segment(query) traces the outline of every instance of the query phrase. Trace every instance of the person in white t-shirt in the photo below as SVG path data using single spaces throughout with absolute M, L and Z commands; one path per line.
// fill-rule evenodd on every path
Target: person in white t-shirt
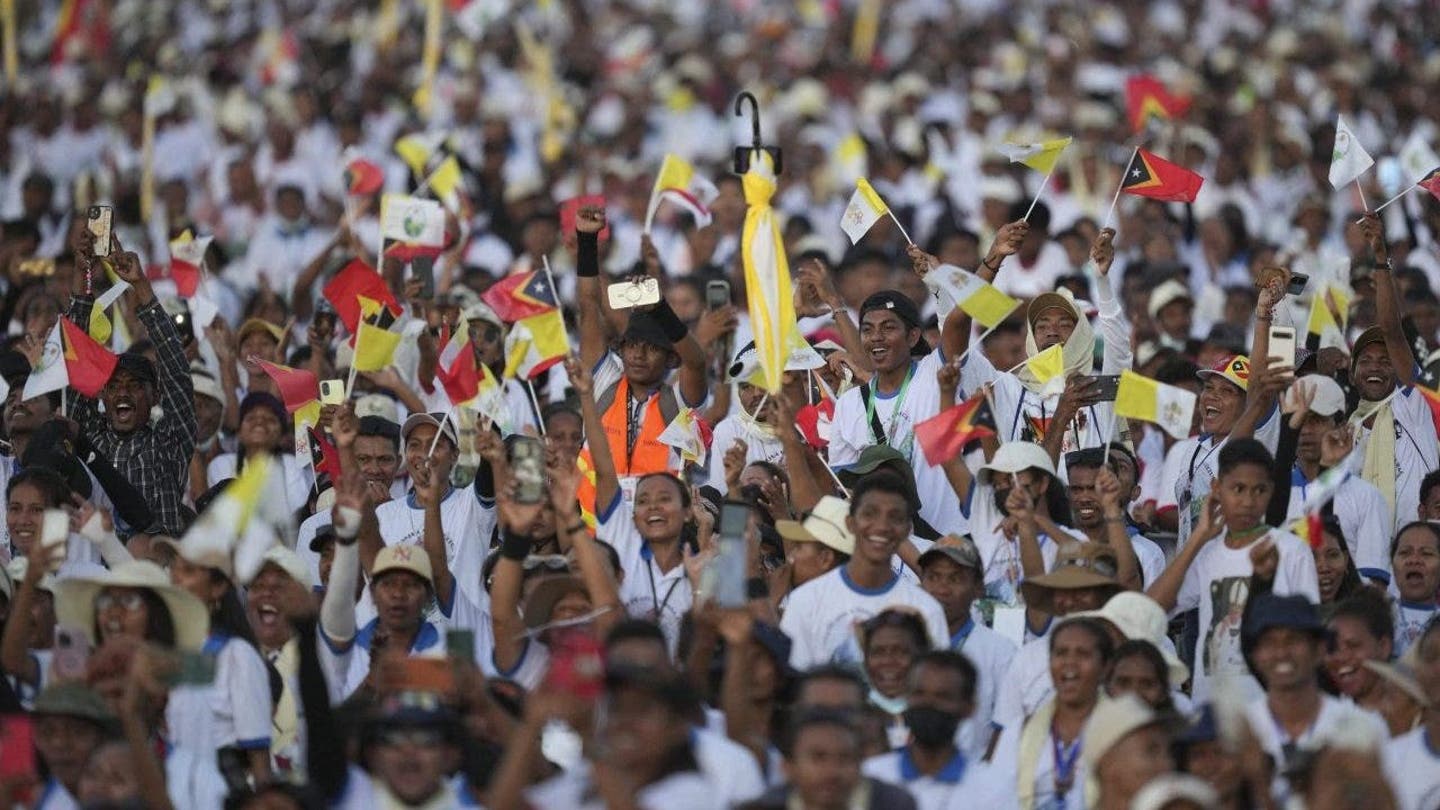
M 861 771 L 865 776 L 905 787 L 915 797 L 918 810 L 946 810 L 963 794 L 970 806 L 990 807 L 1013 794 L 1013 786 L 990 769 L 980 758 L 969 755 L 955 744 L 959 725 L 974 711 L 978 673 L 968 658 L 956 652 L 944 650 L 928 653 L 917 660 L 910 675 L 907 706 L 903 715 L 910 740 L 893 752 L 869 758 L 862 763 Z
M 1394 651 L 1395 656 L 1403 655 L 1415 642 L 1426 627 L 1440 615 L 1440 526 L 1433 522 L 1415 521 L 1400 529 L 1393 543 L 1391 556 L 1398 598 L 1394 603 L 1395 636 Z
M 758 461 L 784 465 L 784 447 L 777 431 L 788 426 L 777 425 L 778 402 L 767 395 L 763 387 L 763 375 L 755 346 L 752 341 L 738 351 L 728 371 L 728 378 L 734 384 L 738 407 L 715 425 L 712 436 L 708 483 L 723 495 L 729 491 L 731 483 L 728 479 L 729 457 L 738 444 L 743 454 L 742 467 Z M 783 382 L 783 395 L 790 397 L 792 402 L 805 402 L 805 372 L 812 364 L 793 356 L 787 362 Z M 813 352 L 806 355 L 820 365 L 823 361 Z
M 993 714 L 997 692 L 1017 648 L 1013 642 L 975 619 L 971 609 L 977 597 L 983 593 L 983 570 L 978 552 L 968 538 L 946 536 L 921 555 L 919 561 L 922 587 L 941 604 L 945 614 L 950 637 L 948 649 L 961 653 L 972 662 L 977 672 L 974 711 L 963 723 L 959 732 L 963 750 L 972 758 L 979 759 L 985 755 L 991 735 Z
M 1376 486 L 1392 508 L 1396 530 L 1419 514 L 1420 485 L 1426 475 L 1440 467 L 1440 447 L 1433 415 L 1424 395 L 1414 387 L 1420 372 L 1401 325 L 1401 305 L 1385 243 L 1383 226 L 1374 214 L 1367 215 L 1359 225 L 1375 256 L 1376 324 L 1356 337 L 1351 352 L 1350 378 L 1361 397 L 1355 415 L 1359 422 L 1359 464 L 1351 469 Z
M 1271 792 L 1280 803 L 1287 801 L 1293 787 L 1283 774 L 1295 764 L 1297 753 L 1317 750 L 1329 734 L 1347 724 L 1364 724 L 1381 740 L 1388 738 L 1388 729 L 1382 718 L 1347 701 L 1324 694 L 1319 687 L 1319 673 L 1328 636 L 1312 598 L 1302 595 L 1279 596 L 1272 593 L 1257 594 L 1248 606 L 1241 647 L 1253 674 L 1264 683 L 1266 693 L 1246 706 L 1246 718 L 1262 749 L 1277 762 L 1277 773 Z
M 910 536 L 911 520 L 906 486 L 893 473 L 883 472 L 865 477 L 853 492 L 847 525 L 855 539 L 855 554 L 844 565 L 792 591 L 779 627 L 793 640 L 791 664 L 797 671 L 833 661 L 857 663 L 861 660 L 854 633 L 855 626 L 890 606 L 911 607 L 922 613 L 933 646 L 948 646 L 949 634 L 943 610 L 932 596 L 894 571 L 891 562 L 900 545 Z
M 1252 575 L 1258 572 L 1257 560 L 1268 571 L 1273 565 L 1273 592 L 1280 595 L 1301 595 L 1318 604 L 1318 583 L 1313 554 L 1304 540 L 1263 524 L 1272 492 L 1273 456 L 1255 439 L 1228 440 L 1219 454 L 1219 476 L 1193 536 L 1146 593 L 1174 616 L 1198 607 L 1200 629 L 1194 655 L 1193 697 L 1202 703 L 1211 696 L 1211 680 L 1220 672 L 1235 675 L 1250 698 L 1259 694 L 1259 686 L 1246 667 L 1240 646 L 1241 622 L 1250 591 Z
M 1286 519 L 1293 521 L 1303 518 L 1303 504 L 1323 472 L 1341 463 L 1350 451 L 1350 434 L 1345 426 L 1346 404 L 1345 395 L 1338 383 L 1328 376 L 1312 374 L 1299 378 L 1290 389 L 1291 429 L 1298 428 Z M 1389 541 L 1394 523 L 1389 506 L 1374 485 L 1354 474 L 1337 470 L 1345 476 L 1334 490 L 1331 509 L 1340 526 L 1360 575 L 1383 586 L 1390 582 Z
M 1083 531 L 1088 541 L 1108 544 L 1117 550 L 1117 558 L 1128 554 L 1134 556 L 1136 565 L 1125 568 L 1132 573 L 1132 579 L 1125 583 L 1128 587 L 1141 588 L 1155 581 L 1165 566 L 1165 555 L 1158 545 L 1143 536 L 1129 523 L 1127 507 L 1135 492 L 1133 485 L 1129 490 L 1123 488 L 1118 473 L 1119 460 L 1124 456 L 1123 446 L 1112 443 L 1107 464 L 1104 448 L 1088 448 L 1070 453 L 1065 457 L 1070 505 L 1075 527 Z
M 1440 622 L 1431 621 L 1415 643 L 1418 652 L 1415 658 L 1415 680 L 1430 703 L 1421 726 L 1387 743 L 1383 751 L 1384 770 L 1399 801 L 1399 810 L 1429 810 L 1440 791 L 1440 709 L 1434 708 L 1440 705 Z

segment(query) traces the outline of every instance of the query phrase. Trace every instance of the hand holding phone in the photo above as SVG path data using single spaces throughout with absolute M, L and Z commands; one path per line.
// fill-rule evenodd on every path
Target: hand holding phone
M 341 405 L 346 401 L 345 390 L 345 382 L 342 378 L 320 381 L 320 401 L 322 405 Z
M 607 289 L 608 298 L 611 309 L 618 310 L 652 305 L 658 303 L 660 299 L 660 293 L 658 281 L 653 278 L 646 278 L 637 282 L 621 282 L 609 285 Z
M 111 247 L 113 210 L 109 205 L 91 205 L 87 212 L 87 228 L 95 238 L 93 246 L 93 255 L 99 257 L 109 256 Z
M 741 608 L 747 603 L 746 581 L 748 543 L 746 536 L 750 525 L 751 508 L 747 503 L 727 502 L 722 505 L 719 524 L 718 553 L 714 561 L 715 573 L 714 602 L 721 608 Z
M 1270 326 L 1267 357 L 1276 360 L 1285 365 L 1294 366 L 1296 357 L 1296 331 L 1293 327 L 1285 326 Z
M 513 440 L 509 461 L 510 471 L 516 485 L 515 501 L 526 505 L 539 503 L 545 498 L 544 447 L 540 440 L 529 437 L 520 437 Z

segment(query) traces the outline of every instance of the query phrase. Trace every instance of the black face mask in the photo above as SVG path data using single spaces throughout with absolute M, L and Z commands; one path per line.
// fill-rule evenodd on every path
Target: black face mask
M 961 720 L 960 716 L 927 706 L 909 706 L 902 715 L 907 727 L 917 744 L 926 748 L 938 748 L 953 742 L 956 732 Z

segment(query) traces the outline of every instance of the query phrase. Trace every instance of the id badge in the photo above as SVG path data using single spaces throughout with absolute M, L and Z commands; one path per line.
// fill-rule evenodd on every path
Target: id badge
M 638 477 L 630 476 L 624 476 L 619 478 L 619 485 L 624 502 L 628 504 L 633 504 L 638 484 Z

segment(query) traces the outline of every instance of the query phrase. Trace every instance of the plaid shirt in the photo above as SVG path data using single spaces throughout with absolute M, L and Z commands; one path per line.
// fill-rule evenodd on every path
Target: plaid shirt
M 136 530 L 180 536 L 186 523 L 182 506 L 186 491 L 189 461 L 194 451 L 197 430 L 189 365 L 177 328 L 158 301 L 153 301 L 137 309 L 136 314 L 156 348 L 158 362 L 156 392 L 163 414 L 158 421 L 147 423 L 127 434 L 118 434 L 111 429 L 109 419 L 97 409 L 97 401 L 74 394 L 70 415 L 79 425 L 82 433 L 97 452 L 107 457 L 118 471 L 127 477 L 145 499 L 156 519 L 151 527 L 131 527 Z M 72 298 L 68 318 L 83 329 L 87 328 L 93 303 L 92 298 L 77 296 Z

